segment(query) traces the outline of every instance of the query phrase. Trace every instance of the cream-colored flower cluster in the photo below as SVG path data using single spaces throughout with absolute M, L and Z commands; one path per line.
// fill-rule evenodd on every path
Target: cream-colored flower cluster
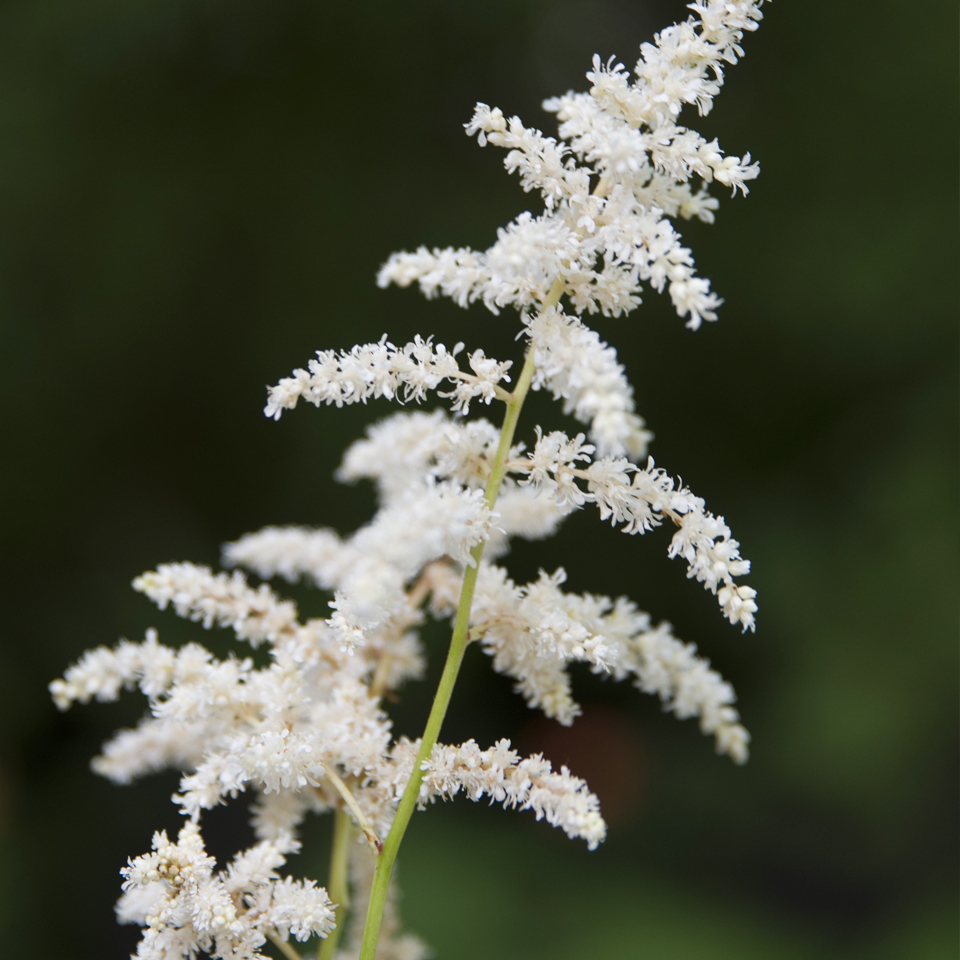
M 317 351 L 317 359 L 308 361 L 309 372 L 299 369 L 270 389 L 265 414 L 279 420 L 283 410 L 294 408 L 301 397 L 316 406 L 333 404 L 338 407 L 379 397 L 393 399 L 402 393 L 403 399 L 420 401 L 447 379 L 456 385 L 451 393 L 439 395 L 454 398 L 453 408 L 467 414 L 471 399 L 479 398 L 488 404 L 498 395 L 505 395 L 499 383 L 510 382 L 506 372 L 512 365 L 511 361 L 500 363 L 486 357 L 479 348 L 467 357 L 472 373 L 461 371 L 457 358 L 464 345 L 459 344 L 450 352 L 441 343 L 434 346 L 431 339 L 424 340 L 418 336 L 401 349 L 388 342 L 385 335 L 379 342 L 354 346 L 349 352 Z
M 380 271 L 380 285 L 419 283 L 426 296 L 447 295 L 463 306 L 479 300 L 495 313 L 509 304 L 525 310 L 544 300 L 556 275 L 565 277 L 565 292 L 577 311 L 619 316 L 639 305 L 641 283 L 668 290 L 676 310 L 692 329 L 715 319 L 720 300 L 710 289 L 709 281 L 696 276 L 691 252 L 683 246 L 671 220 L 696 218 L 712 223 L 718 202 L 705 191 L 712 181 L 745 193 L 760 169 L 749 157 L 726 156 L 718 143 L 676 123 L 683 105 L 696 104 L 701 115 L 708 113 L 723 82 L 723 65 L 737 63 L 743 32 L 757 29 L 762 0 L 709 0 L 689 6 L 697 15 L 658 34 L 655 44 L 643 44 L 633 81 L 623 64 L 594 57 L 590 92 L 553 98 L 543 105 L 560 119 L 559 140 L 480 102 L 466 129 L 483 147 L 487 142 L 506 149 L 505 168 L 518 173 L 524 191 L 540 191 L 546 210 L 538 216 L 526 211 L 498 232 L 497 241 L 487 251 L 447 248 L 394 254 Z M 694 191 L 693 177 L 703 184 Z
M 715 317 L 719 300 L 695 269 L 671 221 L 696 216 L 710 223 L 718 203 L 705 192 L 712 181 L 743 191 L 759 170 L 749 157 L 731 157 L 676 121 L 685 103 L 707 113 L 745 32 L 756 28 L 761 0 L 716 0 L 690 5 L 694 15 L 645 44 L 633 80 L 620 63 L 593 61 L 590 93 L 567 95 L 544 104 L 561 120 L 559 140 L 479 103 L 466 132 L 507 150 L 505 166 L 544 199 L 541 213 L 523 212 L 481 253 L 464 248 L 393 254 L 381 270 L 380 285 L 418 283 L 426 294 L 519 309 L 526 356 L 521 373 L 476 348 L 461 367 L 462 343 L 450 350 L 421 336 L 399 348 L 385 338 L 344 351 L 327 350 L 270 389 L 265 414 L 276 419 L 300 401 L 337 406 L 377 399 L 422 403 L 445 384 L 452 411 L 403 410 L 374 425 L 344 455 L 337 479 L 375 483 L 379 506 L 369 522 L 346 537 L 331 529 L 268 527 L 224 546 L 225 573 L 189 563 L 165 563 L 135 579 L 134 587 L 153 602 L 207 628 L 224 628 L 269 655 L 216 657 L 197 643 L 167 648 L 150 629 L 143 641 L 89 651 L 49 688 L 60 709 L 140 689 L 148 710 L 135 729 L 119 731 L 93 762 L 94 770 L 121 784 L 169 766 L 183 772 L 175 800 L 188 820 L 175 843 L 156 833 L 152 852 L 129 862 L 117 916 L 145 928 L 138 955 L 149 960 L 177 960 L 197 955 L 255 960 L 268 939 L 292 956 L 291 938 L 340 937 L 352 875 L 352 917 L 338 959 L 421 960 L 427 948 L 400 929 L 393 888 L 377 887 L 382 862 L 390 883 L 393 828 L 417 806 L 462 794 L 525 810 L 594 847 L 607 835 L 598 798 L 576 774 L 537 755 L 522 758 L 504 738 L 488 748 L 437 743 L 442 718 L 420 742 L 394 738 L 386 704 L 406 682 L 423 676 L 426 656 L 418 632 L 428 618 L 452 621 L 464 643 L 476 642 L 530 706 L 567 725 L 579 715 L 568 669 L 573 662 L 654 695 L 678 718 L 695 717 L 718 751 L 744 763 L 750 736 L 739 721 L 733 689 L 702 656 L 626 598 L 565 592 L 563 568 L 518 585 L 503 562 L 512 540 L 551 537 L 570 513 L 590 503 L 623 532 L 642 535 L 667 522 L 674 528 L 667 555 L 685 559 L 688 574 L 716 596 L 724 616 L 745 631 L 755 629 L 756 591 L 739 581 L 751 569 L 725 521 L 647 455 L 652 436 L 635 408 L 635 395 L 614 349 L 573 313 L 625 314 L 638 305 L 641 283 L 667 290 L 691 329 Z M 331 811 L 350 829 L 334 836 L 339 904 L 321 887 L 279 875 L 304 817 Z M 258 843 L 217 873 L 199 832 L 203 812 L 242 794 L 249 795 Z M 526 390 L 546 390 L 587 429 L 586 435 L 526 426 L 514 437 Z M 277 577 L 330 591 L 330 617 L 301 621 L 296 606 L 262 581 Z M 466 417 L 473 400 L 505 403 L 504 425 Z M 380 932 L 379 949 L 363 931 L 368 900 Z
M 268 938 L 286 942 L 291 936 L 302 942 L 314 935 L 327 936 L 333 925 L 334 913 L 325 890 L 312 883 L 280 878 L 277 869 L 285 863 L 286 855 L 299 849 L 299 843 L 284 834 L 239 853 L 224 871 L 214 873 L 215 860 L 206 853 L 198 827 L 189 821 L 181 830 L 176 844 L 169 841 L 165 832 L 154 834 L 152 852 L 135 858 L 122 871 L 124 892 L 116 908 L 120 923 L 138 923 L 146 928 L 137 955 L 145 960 L 161 960 L 173 956 L 192 956 L 201 951 L 217 957 L 255 957 Z

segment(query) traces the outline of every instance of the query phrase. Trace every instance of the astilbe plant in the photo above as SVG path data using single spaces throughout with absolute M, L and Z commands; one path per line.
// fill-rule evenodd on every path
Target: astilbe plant
M 175 800 L 187 819 L 175 842 L 157 832 L 152 851 L 128 861 L 117 916 L 144 929 L 137 956 L 150 960 L 194 957 L 256 958 L 268 939 L 291 959 L 300 956 L 290 941 L 320 936 L 320 959 L 415 960 L 428 954 L 420 940 L 400 930 L 391 878 L 399 846 L 414 810 L 459 794 L 528 810 L 594 849 L 606 836 L 598 800 L 582 779 L 538 755 L 522 758 L 505 739 L 490 746 L 441 744 L 438 738 L 467 644 L 477 642 L 531 706 L 567 725 L 579 715 L 566 668 L 575 661 L 656 695 L 679 718 L 693 717 L 735 763 L 745 762 L 749 737 L 734 707 L 734 691 L 697 652 L 626 599 L 565 592 L 563 569 L 517 585 L 501 562 L 512 538 L 539 539 L 553 535 L 566 515 L 589 504 L 625 532 L 640 535 L 666 522 L 676 528 L 667 553 L 686 561 L 688 574 L 715 595 L 724 617 L 744 630 L 754 629 L 755 591 L 736 580 L 750 570 L 724 520 L 646 454 L 651 440 L 615 351 L 579 319 L 584 313 L 622 316 L 638 306 L 641 283 L 666 291 L 691 330 L 715 318 L 719 299 L 699 276 L 674 227 L 677 217 L 712 222 L 718 203 L 706 190 L 713 180 L 742 193 L 759 168 L 677 123 L 685 104 L 707 114 L 744 37 L 759 24 L 761 0 L 707 0 L 690 5 L 692 15 L 643 46 L 633 77 L 620 63 L 594 58 L 589 93 L 564 95 L 543 104 L 560 119 L 558 140 L 480 103 L 465 130 L 481 143 L 506 148 L 505 166 L 543 199 L 543 212 L 518 215 L 486 252 L 448 248 L 393 254 L 379 271 L 379 286 L 418 284 L 426 295 L 517 310 L 526 355 L 514 382 L 512 364 L 419 338 L 398 348 L 385 338 L 344 352 L 325 351 L 271 389 L 265 413 L 274 419 L 303 401 L 340 406 L 380 397 L 409 404 L 437 391 L 455 411 L 400 412 L 376 424 L 344 456 L 338 479 L 374 481 L 380 505 L 369 523 L 345 539 L 331 529 L 267 528 L 225 546 L 224 565 L 333 590 L 332 617 L 300 622 L 294 604 L 238 571 L 217 573 L 190 563 L 168 563 L 136 579 L 133 586 L 160 606 L 207 627 L 227 627 L 251 647 L 268 646 L 270 665 L 258 669 L 247 656 L 219 660 L 198 644 L 164 647 L 151 629 L 143 641 L 89 651 L 50 688 L 57 705 L 117 698 L 122 689 L 140 688 L 150 709 L 135 729 L 119 731 L 92 763 L 96 771 L 120 784 L 170 766 L 184 771 Z M 453 632 L 442 677 L 421 740 L 394 739 L 381 699 L 425 670 L 418 628 L 428 617 L 452 620 Z M 250 794 L 257 842 L 220 871 L 203 846 L 201 814 L 241 793 Z M 307 814 L 333 812 L 332 860 L 326 889 L 279 874 Z M 574 436 L 537 426 L 515 438 L 520 414 L 529 390 L 548 390 L 587 430 Z M 505 406 L 501 426 L 467 416 L 472 403 Z

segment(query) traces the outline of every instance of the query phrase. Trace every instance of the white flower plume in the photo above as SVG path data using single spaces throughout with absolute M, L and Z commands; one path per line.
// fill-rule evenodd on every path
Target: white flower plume
M 291 632 L 296 622 L 296 608 L 290 601 L 281 601 L 265 583 L 254 591 L 239 572 L 213 574 L 209 568 L 188 563 L 171 563 L 158 566 L 157 570 L 148 572 L 135 579 L 132 586 L 146 595 L 162 610 L 172 604 L 178 615 L 200 622 L 208 629 L 215 624 L 233 628 L 239 637 L 256 646 L 265 641 L 275 641 L 283 634 Z
M 355 558 L 336 586 L 338 595 L 331 605 L 336 611 L 332 621 L 346 637 L 352 630 L 362 634 L 391 616 L 403 603 L 403 585 L 429 561 L 448 555 L 466 565 L 473 563 L 470 551 L 487 538 L 492 517 L 481 490 L 467 490 L 450 483 L 431 483 L 411 489 L 394 503 L 381 509 L 370 524 L 358 531 L 349 542 Z
M 435 745 L 429 759 L 423 763 L 424 774 L 418 799 L 422 807 L 436 798 L 451 799 L 462 791 L 470 800 L 477 801 L 486 796 L 508 808 L 534 811 L 537 820 L 544 819 L 550 824 L 561 828 L 569 837 L 584 839 L 592 851 L 606 838 L 606 825 L 601 817 L 599 801 L 583 780 L 575 776 L 565 767 L 558 772 L 539 754 L 522 760 L 506 738 L 483 751 L 472 739 L 458 746 Z M 402 763 L 412 764 L 419 744 L 400 741 L 394 755 Z
M 539 192 L 544 209 L 520 213 L 485 251 L 449 248 L 393 254 L 378 272 L 379 286 L 418 284 L 426 295 L 520 311 L 526 360 L 510 394 L 512 362 L 452 349 L 419 336 L 399 348 L 384 338 L 343 351 L 327 350 L 270 389 L 264 414 L 276 420 L 300 401 L 338 407 L 379 398 L 421 402 L 434 390 L 453 410 L 405 411 L 376 423 L 344 453 L 337 480 L 373 482 L 379 503 L 370 520 L 354 531 L 269 526 L 224 546 L 223 562 L 267 579 L 302 580 L 333 595 L 330 618 L 301 621 L 295 604 L 236 570 L 221 572 L 187 562 L 162 564 L 134 580 L 135 590 L 205 629 L 226 628 L 259 653 L 219 658 L 197 643 L 166 647 L 151 628 L 142 642 L 90 649 L 49 688 L 58 709 L 139 689 L 148 708 L 135 728 L 117 731 L 91 766 L 118 784 L 170 767 L 181 774 L 174 801 L 188 820 L 174 843 L 158 832 L 151 852 L 128 862 L 117 916 L 144 928 L 137 955 L 144 960 L 191 960 L 201 953 L 223 960 L 259 960 L 267 938 L 292 957 L 290 941 L 329 934 L 351 895 L 353 916 L 336 958 L 359 957 L 367 903 L 386 903 L 377 960 L 421 960 L 430 954 L 418 938 L 400 931 L 392 856 L 413 807 L 460 794 L 529 811 L 594 849 L 607 835 L 596 795 L 564 766 L 557 772 L 539 753 L 523 759 L 505 739 L 482 751 L 476 743 L 436 744 L 434 713 L 423 743 L 395 737 L 384 704 L 425 673 L 426 654 L 418 632 L 429 618 L 454 621 L 454 654 L 475 641 L 532 707 L 567 725 L 579 715 L 569 675 L 573 662 L 654 695 L 679 719 L 692 718 L 736 764 L 746 761 L 750 736 L 740 721 L 733 689 L 699 652 L 624 598 L 565 592 L 563 568 L 518 585 L 500 564 L 513 539 L 550 537 L 569 513 L 590 503 L 627 534 L 645 533 L 669 520 L 675 528 L 667 554 L 687 561 L 687 574 L 715 595 L 727 620 L 754 630 L 757 592 L 736 580 L 751 570 L 726 522 L 646 455 L 651 438 L 615 349 L 570 312 L 619 317 L 639 306 L 642 284 L 669 295 L 690 329 L 716 319 L 719 301 L 676 232 L 679 218 L 712 222 L 719 202 L 706 190 L 714 181 L 744 194 L 759 170 L 748 154 L 733 156 L 679 122 L 684 106 L 708 113 L 746 32 L 756 29 L 763 0 L 699 0 L 688 18 L 644 44 L 633 74 L 614 60 L 593 59 L 589 93 L 564 95 L 543 104 L 560 122 L 556 139 L 480 102 L 466 126 L 467 134 L 505 150 L 505 165 L 527 193 Z M 317 884 L 279 874 L 305 816 L 336 810 L 338 908 Z M 257 842 L 218 872 L 199 831 L 203 812 L 242 794 L 249 799 Z M 548 391 L 586 430 L 575 435 L 536 426 L 532 450 L 514 439 L 520 410 L 529 389 Z M 490 405 L 496 398 L 507 406 L 503 427 L 468 417 L 473 400 Z M 357 827 L 368 845 L 341 843 Z M 354 890 L 345 884 L 347 851 Z
M 710 0 L 689 5 L 694 15 L 657 35 L 655 44 L 644 44 L 633 82 L 622 64 L 594 57 L 590 91 L 546 100 L 543 108 L 559 116 L 559 141 L 480 102 L 466 128 L 467 134 L 505 149 L 506 170 L 518 173 L 524 191 L 540 191 L 546 210 L 538 217 L 527 211 L 498 233 L 496 242 L 486 252 L 449 248 L 392 254 L 378 274 L 379 286 L 418 284 L 429 298 L 441 293 L 463 306 L 479 300 L 494 312 L 510 304 L 522 310 L 544 300 L 556 276 L 564 277 L 564 291 L 578 311 L 618 316 L 637 307 L 642 282 L 661 292 L 667 287 L 677 313 L 694 329 L 715 318 L 720 301 L 706 280 L 696 276 L 690 251 L 684 247 L 670 219 L 696 217 L 711 223 L 718 203 L 704 189 L 713 180 L 744 193 L 760 169 L 749 157 L 725 156 L 718 143 L 676 123 L 684 104 L 696 104 L 701 114 L 708 112 L 723 82 L 723 64 L 737 62 L 743 33 L 757 28 L 762 0 Z M 694 191 L 689 181 L 696 176 L 703 184 Z M 591 193 L 591 178 L 599 177 L 599 184 Z
M 597 505 L 601 518 L 631 534 L 648 532 L 668 518 L 678 527 L 668 550 L 669 557 L 682 556 L 688 563 L 688 577 L 695 579 L 716 595 L 725 617 L 733 624 L 740 623 L 744 631 L 755 629 L 756 591 L 733 580 L 750 572 L 750 562 L 740 556 L 739 545 L 723 519 L 707 511 L 703 500 L 655 465 L 652 456 L 643 469 L 622 458 L 605 457 L 592 460 L 594 450 L 581 433 L 572 440 L 560 430 L 543 436 L 538 430 L 538 440 L 529 458 L 513 460 L 508 467 L 525 478 L 522 482 L 544 490 L 559 502 L 575 507 L 591 501 Z
M 280 574 L 292 580 L 305 575 L 318 585 L 336 592 L 331 620 L 347 647 L 363 643 L 368 632 L 401 613 L 404 607 L 404 585 L 429 562 L 446 556 L 468 565 L 472 563 L 471 550 L 489 537 L 495 519 L 486 504 L 482 489 L 435 478 L 438 474 L 419 470 L 405 474 L 406 481 L 377 512 L 371 521 L 344 541 L 331 531 L 296 528 L 269 528 L 225 546 L 225 562 L 243 565 L 266 577 Z M 406 419 L 393 419 L 403 429 L 409 425 Z M 384 468 L 389 471 L 389 460 L 383 461 Z
M 449 351 L 442 345 L 418 337 L 400 349 L 389 343 L 385 335 L 379 342 L 354 346 L 349 352 L 318 351 L 316 360 L 309 361 L 309 371 L 299 369 L 270 389 L 264 414 L 278 420 L 284 409 L 293 409 L 301 397 L 316 406 L 333 404 L 338 407 L 379 397 L 421 401 L 445 380 L 456 383 L 453 392 L 441 395 L 454 398 L 453 409 L 467 413 L 471 399 L 478 398 L 488 404 L 497 396 L 500 382 L 510 382 L 507 373 L 512 361 L 501 363 L 485 356 L 481 349 L 467 357 L 472 373 L 462 372 L 456 358 L 463 344 Z
M 579 420 L 590 425 L 589 434 L 601 455 L 628 456 L 634 459 L 645 457 L 652 435 L 645 427 L 645 421 L 634 412 L 633 390 L 624 374 L 624 369 L 617 361 L 616 350 L 600 340 L 599 335 L 574 318 L 568 317 L 554 307 L 525 319 L 526 331 L 536 367 L 533 389 L 544 387 L 551 391 L 555 399 L 564 399 L 564 413 L 571 413 Z
M 601 595 L 566 593 L 560 589 L 567 576 L 562 568 L 529 584 L 518 587 L 501 567 L 485 564 L 481 568 L 471 622 L 471 634 L 477 636 L 484 651 L 492 657 L 494 669 L 516 679 L 516 689 L 531 706 L 569 726 L 581 710 L 572 697 L 567 667 L 573 662 L 589 663 L 594 673 L 607 674 L 619 680 L 632 676 L 638 689 L 658 695 L 666 709 L 681 719 L 699 716 L 701 731 L 715 737 L 717 751 L 731 756 L 739 764 L 746 760 L 749 735 L 739 722 L 733 689 L 696 651 L 694 644 L 685 644 L 673 637 L 669 623 L 652 628 L 649 616 L 623 597 L 615 601 Z
M 135 923 L 145 928 L 136 956 L 145 960 L 189 959 L 201 951 L 221 960 L 240 957 L 250 960 L 267 960 L 259 951 L 269 935 L 286 942 L 291 935 L 303 942 L 315 934 L 325 938 L 334 926 L 334 912 L 326 891 L 311 881 L 295 881 L 290 877 L 281 880 L 276 871 L 300 845 L 285 835 L 239 853 L 225 871 L 214 873 L 215 860 L 207 855 L 198 826 L 188 822 L 181 830 L 176 843 L 170 843 L 165 832 L 154 834 L 152 852 L 131 860 L 121 872 L 125 879 L 116 911 L 121 923 Z

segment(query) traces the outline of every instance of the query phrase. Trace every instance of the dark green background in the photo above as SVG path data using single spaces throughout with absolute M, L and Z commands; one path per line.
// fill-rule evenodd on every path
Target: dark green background
M 701 270 L 726 299 L 720 322 L 692 335 L 654 292 L 631 318 L 595 322 L 619 350 L 656 437 L 654 455 L 727 518 L 752 561 L 761 607 L 757 635 L 744 637 L 720 619 L 714 600 L 665 557 L 668 533 L 628 539 L 583 513 L 553 542 L 519 548 L 508 562 L 521 579 L 564 563 L 573 588 L 629 595 L 698 646 L 736 686 L 755 749 L 746 769 L 714 756 L 708 740 L 637 692 L 576 675 L 599 744 L 589 748 L 536 721 L 477 651 L 471 651 L 445 739 L 511 737 L 589 766 L 600 795 L 624 794 L 605 847 L 592 855 L 529 816 L 458 803 L 416 818 L 401 860 L 407 920 L 446 958 L 941 958 L 956 957 L 957 209 L 956 5 L 776 0 L 708 118 L 690 122 L 736 155 L 750 149 L 764 171 L 746 200 L 722 197 L 717 225 L 683 225 Z M 136 573 L 172 558 L 216 563 L 220 543 L 267 523 L 331 524 L 349 532 L 370 514 L 371 491 L 332 483 L 340 452 L 387 404 L 343 411 L 302 409 L 275 424 L 261 417 L 265 388 L 321 348 L 429 333 L 516 358 L 515 320 L 374 286 L 375 270 L 390 251 L 423 243 L 489 245 L 496 228 L 533 202 L 501 168 L 502 153 L 470 143 L 460 129 L 478 98 L 553 130 L 541 98 L 577 87 L 594 51 L 633 63 L 639 42 L 684 13 L 678 2 L 405 2 L 6 0 L 0 9 L 0 399 L 3 405 L 0 839 L 0 952 L 9 957 L 121 958 L 136 938 L 111 917 L 124 858 L 147 850 L 152 829 L 176 826 L 172 775 L 119 789 L 91 775 L 86 763 L 112 728 L 136 721 L 139 698 L 56 714 L 44 687 L 86 648 L 157 625 L 165 641 L 208 640 L 222 653 L 231 641 L 157 612 L 128 586 Z M 247 840 L 244 814 L 237 804 L 208 818 L 213 847 L 223 855 Z M 415 733 L 426 711 L 427 687 L 412 685 L 396 709 L 398 730 Z M 307 832 L 319 846 L 292 869 L 323 879 L 324 823 Z M 557 409 L 537 398 L 521 430 L 564 422 Z M 321 613 L 323 597 L 295 591 L 306 614 Z M 435 665 L 445 638 L 437 630 L 428 637 Z

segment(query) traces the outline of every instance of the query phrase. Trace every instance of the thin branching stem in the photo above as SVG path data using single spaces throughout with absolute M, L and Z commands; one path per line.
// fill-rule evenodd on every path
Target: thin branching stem
M 326 777 L 341 795 L 347 807 L 354 816 L 365 837 L 371 850 L 375 856 L 379 854 L 383 846 L 382 842 L 360 807 L 349 788 L 333 770 L 325 767 L 324 772 Z

